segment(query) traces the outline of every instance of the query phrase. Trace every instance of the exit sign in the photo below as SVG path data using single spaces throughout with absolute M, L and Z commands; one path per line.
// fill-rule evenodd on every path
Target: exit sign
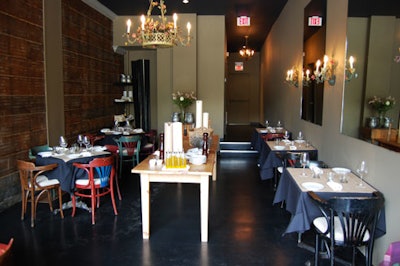
M 322 17 L 316 16 L 311 16 L 313 17 L 309 17 L 308 20 L 308 26 L 322 26 Z
M 237 26 L 250 26 L 250 17 L 244 16 L 239 16 L 241 17 L 237 17 Z

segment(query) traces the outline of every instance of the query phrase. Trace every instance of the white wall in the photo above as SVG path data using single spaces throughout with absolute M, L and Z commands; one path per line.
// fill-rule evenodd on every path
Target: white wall
M 398 189 L 400 185 L 400 180 L 398 172 L 398 165 L 400 161 L 400 153 L 393 152 L 354 138 L 348 137 L 340 133 L 342 98 L 344 83 L 344 69 L 347 11 L 347 0 L 328 0 L 327 15 L 327 25 L 326 54 L 333 55 L 338 62 L 336 85 L 330 86 L 325 83 L 324 99 L 323 122 L 322 126 L 315 125 L 300 119 L 301 88 L 296 88 L 283 82 L 286 70 L 296 64 L 300 70 L 302 61 L 303 23 L 303 16 L 304 8 L 310 0 L 289 0 L 279 19 L 273 27 L 263 47 L 261 59 L 261 82 L 264 93 L 264 116 L 273 121 L 282 120 L 287 128 L 295 132 L 302 130 L 306 138 L 311 140 L 312 144 L 316 145 L 319 151 L 319 157 L 330 165 L 347 167 L 355 170 L 357 164 L 361 159 L 367 161 L 369 168 L 369 175 L 366 180 L 374 186 L 384 194 L 386 201 L 385 209 L 387 234 L 375 242 L 374 256 L 373 263 L 378 264 L 382 261 L 385 252 L 391 242 L 400 240 L 400 228 L 397 223 L 400 219 L 397 203 L 400 199 Z

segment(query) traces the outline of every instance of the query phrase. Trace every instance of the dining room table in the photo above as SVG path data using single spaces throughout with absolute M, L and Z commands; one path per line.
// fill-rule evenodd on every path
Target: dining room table
M 313 170 L 308 168 L 304 169 L 287 167 L 282 174 L 274 197 L 273 204 L 284 203 L 286 210 L 291 214 L 291 218 L 283 234 L 294 233 L 298 233 L 300 237 L 302 233 L 309 230 L 314 219 L 322 215 L 319 209 L 308 195 L 307 191 L 314 191 L 320 197 L 324 199 L 328 199 L 332 197 L 367 197 L 372 196 L 377 189 L 358 177 L 348 169 L 339 167 L 321 169 L 318 175 L 314 174 Z M 378 220 L 376 232 L 376 237 L 380 237 L 386 233 L 385 210 L 383 208 Z M 343 175 L 345 175 L 345 180 L 343 184 L 340 180 L 343 180 Z M 301 241 L 299 236 L 299 242 Z
M 252 133 L 251 140 L 251 147 L 255 150 L 259 151 L 262 147 L 262 143 L 267 139 L 271 139 L 272 137 L 276 137 L 283 138 L 284 134 L 287 129 L 283 128 L 267 127 L 262 128 L 258 127 L 257 129 L 256 127 Z M 291 133 L 289 130 L 289 137 L 291 137 Z
M 95 146 L 88 150 L 81 148 L 76 152 L 72 152 L 68 149 L 62 149 L 57 152 L 53 150 L 53 151 L 44 152 L 37 155 L 35 161 L 36 165 L 46 165 L 56 163 L 58 167 L 50 171 L 46 172 L 46 176 L 50 179 L 55 179 L 59 180 L 60 184 L 62 190 L 72 195 L 75 187 L 75 180 L 78 179 L 87 178 L 87 173 L 81 169 L 79 169 L 73 166 L 73 163 L 87 163 L 95 158 L 100 157 L 104 157 L 110 155 L 110 152 L 106 150 L 103 146 Z
M 217 179 L 217 154 L 219 147 L 219 135 L 213 135 L 206 161 L 204 164 L 194 164 L 188 163 L 186 168 L 166 168 L 166 164 L 150 164 L 150 160 L 154 159 L 155 155 L 150 155 L 130 171 L 140 175 L 141 193 L 142 228 L 142 235 L 143 239 L 149 239 L 150 235 L 150 183 L 186 183 L 199 184 L 200 190 L 200 214 L 201 236 L 201 242 L 208 242 L 208 226 L 209 204 L 209 181 L 211 176 L 214 181 Z M 188 137 L 184 137 L 183 144 L 185 152 L 192 147 L 188 147 L 189 144 Z
M 274 178 L 276 174 L 275 171 L 277 167 L 283 166 L 283 161 L 282 159 L 287 152 L 308 152 L 310 155 L 310 160 L 318 160 L 318 149 L 304 140 L 296 140 L 292 141 L 279 139 L 281 140 L 267 141 L 263 141 L 259 153 L 259 157 L 258 162 L 259 166 L 260 178 L 263 180 Z

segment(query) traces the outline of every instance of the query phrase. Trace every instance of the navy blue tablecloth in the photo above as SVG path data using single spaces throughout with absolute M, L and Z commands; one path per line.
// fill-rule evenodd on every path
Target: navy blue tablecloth
M 58 179 L 60 183 L 62 190 L 71 194 L 73 192 L 75 185 L 75 179 L 82 179 L 87 178 L 87 174 L 84 170 L 74 167 L 73 163 L 77 162 L 82 163 L 88 163 L 96 157 L 103 157 L 107 155 L 92 156 L 90 157 L 82 157 L 70 160 L 67 162 L 59 158 L 53 157 L 42 157 L 38 155 L 35 162 L 38 166 L 46 165 L 55 163 L 59 166 L 53 170 L 43 173 L 50 179 Z
M 273 203 L 276 204 L 284 201 L 286 206 L 286 210 L 292 214 L 291 219 L 284 233 L 302 233 L 310 229 L 313 219 L 322 215 L 319 209 L 312 201 L 312 199 L 308 196 L 307 192 L 303 192 L 291 175 L 285 168 L 280 179 Z M 321 198 L 328 199 L 334 196 L 371 196 L 371 193 L 352 193 L 330 192 L 316 192 Z M 379 218 L 376 231 L 376 237 L 380 237 L 386 233 L 386 222 L 384 209 L 383 209 Z

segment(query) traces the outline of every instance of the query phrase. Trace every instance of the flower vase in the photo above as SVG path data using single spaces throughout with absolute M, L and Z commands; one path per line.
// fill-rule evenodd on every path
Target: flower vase
M 183 124 L 185 120 L 185 110 L 186 109 L 182 108 L 180 110 L 180 120 Z
M 386 112 L 381 111 L 380 113 L 379 111 L 379 126 L 380 128 L 384 128 L 385 126 L 386 116 Z

